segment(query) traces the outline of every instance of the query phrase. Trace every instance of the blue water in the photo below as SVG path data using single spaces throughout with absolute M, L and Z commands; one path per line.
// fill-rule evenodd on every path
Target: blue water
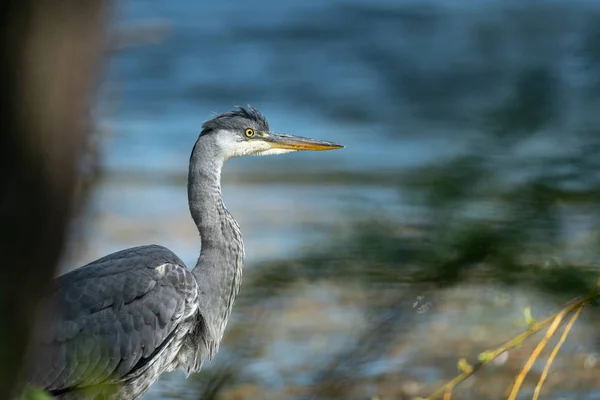
M 548 66 L 564 80 L 561 97 L 562 115 L 555 128 L 573 127 L 588 121 L 596 108 L 585 100 L 585 92 L 599 68 L 580 55 L 589 27 L 600 7 L 596 1 L 552 2 L 503 2 L 490 0 L 481 2 L 350 0 L 297 2 L 266 0 L 251 2 L 129 0 L 119 3 L 117 26 L 133 27 L 154 22 L 168 29 L 163 43 L 130 48 L 112 58 L 108 83 L 104 89 L 106 99 L 118 99 L 104 119 L 112 134 L 103 151 L 105 168 L 119 170 L 184 171 L 189 151 L 204 119 L 237 105 L 253 104 L 265 112 L 274 130 L 338 141 L 347 147 L 342 151 L 323 154 L 297 154 L 285 160 L 235 160 L 228 170 L 287 168 L 353 170 L 399 169 L 438 160 L 462 150 L 466 139 L 478 134 L 486 108 L 505 98 L 511 81 L 526 67 Z

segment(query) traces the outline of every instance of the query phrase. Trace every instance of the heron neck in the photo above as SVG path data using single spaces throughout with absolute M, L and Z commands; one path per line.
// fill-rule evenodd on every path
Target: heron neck
M 221 193 L 221 171 L 224 161 L 206 138 L 200 137 L 192 153 L 188 181 L 188 197 L 191 214 L 197 226 L 201 240 L 201 252 L 193 272 L 200 289 L 199 305 L 201 313 L 217 346 L 221 339 L 236 296 L 239 290 L 244 254 L 243 242 L 238 224 L 224 206 Z

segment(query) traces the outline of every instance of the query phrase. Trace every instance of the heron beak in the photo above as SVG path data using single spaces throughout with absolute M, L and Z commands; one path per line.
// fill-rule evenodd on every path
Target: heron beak
M 278 133 L 264 133 L 261 138 L 264 141 L 270 145 L 272 149 L 282 149 L 296 151 L 302 151 L 306 150 L 319 151 L 343 148 L 345 146 L 332 142 L 313 139 L 304 137 L 289 135 Z

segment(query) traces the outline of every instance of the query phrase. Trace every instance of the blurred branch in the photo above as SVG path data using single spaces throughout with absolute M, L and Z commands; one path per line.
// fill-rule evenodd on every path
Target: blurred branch
M 65 236 L 74 210 L 80 151 L 90 128 L 90 109 L 99 66 L 104 51 L 108 0 L 66 0 L 60 1 L 36 0 L 2 1 L 1 23 L 2 91 L 0 98 L 0 122 L 2 126 L 0 168 L 0 218 L 2 222 L 0 226 L 0 257 L 5 265 L 0 283 L 0 398 L 9 398 L 15 387 L 22 365 L 37 303 L 53 277 L 63 249 Z
M 363 332 L 358 339 L 359 347 L 347 349 L 334 356 L 328 364 L 315 376 L 310 399 L 333 398 L 343 398 L 345 394 L 351 393 L 359 382 L 356 378 L 360 376 L 362 367 L 367 363 L 382 356 L 395 343 L 389 338 L 393 334 L 396 338 L 409 330 L 405 327 L 411 327 L 411 316 L 398 310 L 392 310 L 379 315 L 377 320 L 372 323 L 369 328 Z M 410 294 L 404 292 L 395 299 L 395 303 L 406 301 Z
M 541 391 L 541 389 L 546 378 L 550 367 L 562 345 L 566 339 L 572 327 L 583 310 L 584 306 L 582 304 L 573 315 L 568 323 L 565 328 L 561 336 L 559 342 L 555 346 L 551 354 L 546 363 L 542 374 L 535 389 L 534 395 L 532 400 L 537 400 Z
M 454 390 L 458 385 L 474 374 L 485 365 L 489 363 L 505 352 L 520 345 L 527 339 L 541 330 L 546 326 L 551 325 L 546 335 L 540 344 L 545 344 L 554 333 L 564 317 L 576 310 L 580 309 L 594 300 L 600 297 L 600 292 L 597 285 L 589 295 L 576 299 L 557 313 L 540 322 L 533 323 L 528 330 L 513 338 L 497 348 L 482 352 L 479 356 L 479 361 L 472 366 L 468 365 L 465 367 L 463 362 L 462 372 L 448 383 L 438 389 L 425 400 L 432 400 L 440 398 L 448 391 Z M 514 387 L 517 393 L 520 386 L 519 378 Z M 534 352 L 535 355 L 540 352 L 543 346 L 538 346 Z M 535 357 L 529 359 L 532 363 L 535 358 Z M 526 375 L 527 366 L 523 369 Z
M 518 394 L 524 380 L 533 365 L 549 341 L 554 335 L 567 313 L 567 309 L 564 309 L 555 316 L 541 341 L 537 345 L 525 364 L 521 371 L 518 375 L 509 396 L 509 400 L 515 400 Z M 580 310 L 581 306 L 577 309 Z

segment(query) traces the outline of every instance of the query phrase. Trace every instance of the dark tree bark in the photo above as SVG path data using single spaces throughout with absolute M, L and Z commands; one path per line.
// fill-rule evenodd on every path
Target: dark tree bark
M 2 265 L 0 283 L 0 399 L 9 398 L 19 377 L 28 340 L 32 331 L 34 308 L 56 272 L 74 207 L 75 191 L 78 180 L 78 156 L 90 127 L 90 108 L 95 92 L 98 69 L 104 53 L 107 17 L 107 0 L 1 0 L 0 27 L 2 34 L 0 45 L 1 69 L 0 112 L 0 258 Z

